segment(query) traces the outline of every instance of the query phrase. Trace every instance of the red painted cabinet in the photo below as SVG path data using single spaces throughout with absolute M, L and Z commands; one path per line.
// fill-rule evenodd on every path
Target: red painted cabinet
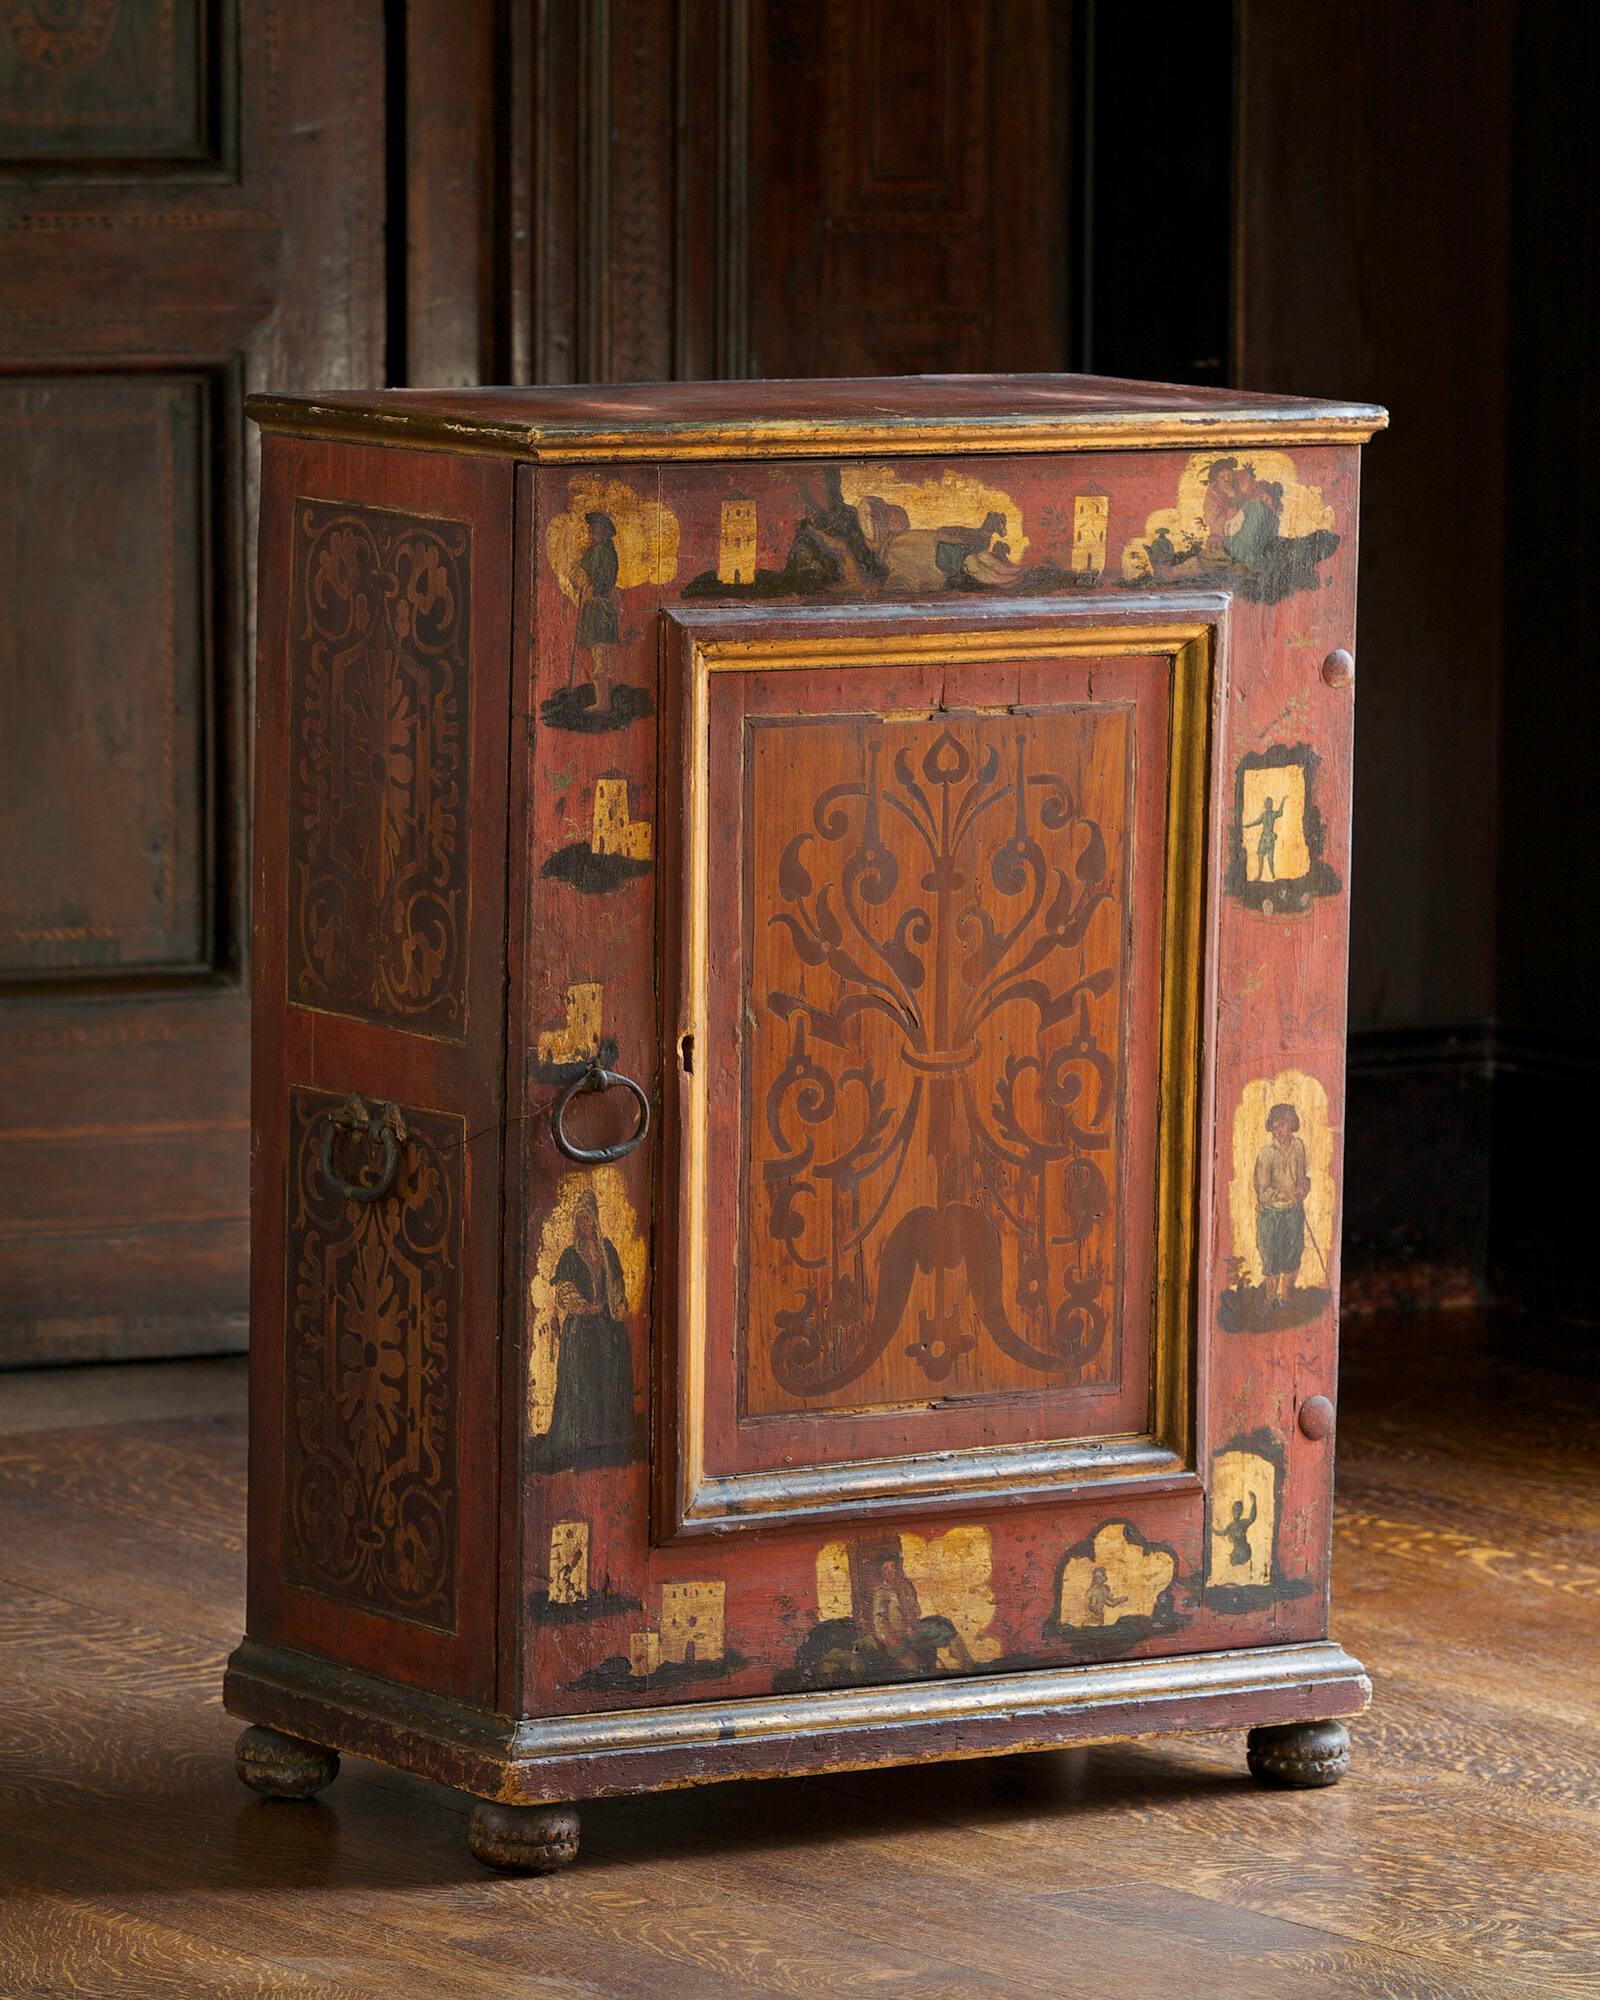
M 264 401 L 256 977 L 251 1630 L 229 1668 L 245 1777 L 265 1790 L 312 1791 L 348 1746 L 478 1793 L 474 1849 L 499 1865 L 553 1866 L 572 1856 L 578 1798 L 730 1775 L 893 1762 L 1171 1728 L 1250 1725 L 1257 1770 L 1300 1783 L 1336 1777 L 1365 1678 L 1328 1636 L 1358 446 L 1384 419 L 1366 408 L 1061 377 L 377 395 Z

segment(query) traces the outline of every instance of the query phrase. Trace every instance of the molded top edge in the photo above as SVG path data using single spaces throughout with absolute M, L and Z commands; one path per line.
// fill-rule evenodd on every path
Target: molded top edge
M 934 449 L 1055 451 L 1244 443 L 1362 441 L 1387 424 L 1380 406 L 1074 375 L 930 375 L 917 377 L 348 391 L 306 395 L 273 393 L 250 397 L 246 412 L 266 430 L 437 449 L 491 453 L 536 461 L 817 456 L 867 452 L 892 455 Z

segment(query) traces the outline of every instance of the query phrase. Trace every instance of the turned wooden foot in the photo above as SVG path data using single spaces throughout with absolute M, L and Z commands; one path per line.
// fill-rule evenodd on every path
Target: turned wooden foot
M 579 1815 L 572 1806 L 544 1804 L 524 1806 L 479 1802 L 471 1814 L 467 1841 L 474 1856 L 486 1866 L 507 1872 L 552 1873 L 569 1865 L 577 1856 L 579 1841 Z
M 241 1780 L 254 1791 L 271 1798 L 307 1799 L 331 1784 L 339 1771 L 338 1753 L 270 1728 L 255 1726 L 244 1729 L 236 1744 L 236 1770 Z
M 1247 1757 L 1250 1772 L 1260 1781 L 1304 1788 L 1323 1787 L 1337 1783 L 1349 1766 L 1349 1737 L 1345 1726 L 1335 1719 L 1256 1728 L 1248 1732 Z

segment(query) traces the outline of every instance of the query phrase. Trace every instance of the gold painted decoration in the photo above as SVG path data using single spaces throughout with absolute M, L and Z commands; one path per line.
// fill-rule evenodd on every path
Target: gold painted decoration
M 664 1662 L 689 1666 L 721 1661 L 725 1654 L 725 1583 L 720 1580 L 667 1583 L 662 1588 L 660 1618 L 661 1657 Z
M 649 872 L 653 864 L 653 828 L 649 821 L 632 815 L 628 778 L 615 770 L 596 779 L 591 797 L 587 837 L 562 846 L 545 861 L 542 872 L 546 878 L 562 880 L 586 894 L 607 894 L 630 880 Z
M 1285 1576 L 1280 1558 L 1286 1454 L 1282 1439 L 1267 1426 L 1230 1439 L 1212 1457 L 1207 1485 L 1204 1603 L 1208 1609 L 1228 1614 L 1258 1611 L 1273 1603 L 1306 1595 L 1317 1586 L 1314 1578 Z
M 1326 829 L 1316 792 L 1322 762 L 1308 744 L 1277 745 L 1242 756 L 1236 768 L 1229 857 L 1225 885 L 1230 895 L 1251 912 L 1271 920 L 1298 920 L 1309 914 L 1317 899 L 1337 894 L 1343 884 L 1324 856 Z
M 1230 1439 L 1213 1455 L 1206 1487 L 1206 1533 L 1204 1601 L 1213 1612 L 1256 1612 L 1287 1598 L 1305 1598 L 1317 1585 L 1311 1576 L 1285 1576 L 1279 1549 L 1284 1523 L 1284 1440 L 1263 1423 L 1254 1430 Z
M 1104 1629 L 1120 1623 L 1154 1619 L 1158 1602 L 1174 1581 L 1178 1562 L 1171 1550 L 1149 1547 L 1126 1522 L 1113 1521 L 1096 1531 L 1088 1552 L 1067 1558 L 1058 1585 L 1057 1622 L 1061 1628 Z
M 586 473 L 571 478 L 566 509 L 549 520 L 545 536 L 546 555 L 567 598 L 579 606 L 586 598 L 581 560 L 596 538 L 595 515 L 610 523 L 616 556 L 615 587 L 625 590 L 646 584 L 665 585 L 676 578 L 679 546 L 679 524 L 670 506 L 642 495 L 624 481 Z
M 589 1526 L 585 1521 L 570 1520 L 556 1523 L 551 1532 L 548 1597 L 551 1604 L 576 1605 L 589 1596 Z
M 1304 771 L 1294 764 L 1246 770 L 1241 779 L 1244 830 L 1256 836 L 1245 843 L 1246 881 L 1265 887 L 1272 882 L 1304 877 L 1311 863 L 1305 830 L 1306 789 Z
M 963 535 L 982 535 L 983 541 L 966 551 L 968 557 L 992 555 L 1019 567 L 1028 546 L 1021 510 L 1011 496 L 960 467 L 945 467 L 936 478 L 907 477 L 894 465 L 850 465 L 841 469 L 841 489 L 845 502 L 855 510 L 867 543 L 883 562 L 885 588 L 897 595 L 944 589 L 948 579 L 949 558 L 940 553 L 954 531 Z
M 1103 492 L 1087 492 L 1075 496 L 1073 503 L 1073 534 L 1071 567 L 1075 577 L 1084 582 L 1098 581 L 1105 569 L 1107 561 L 1109 515 L 1109 496 Z
M 585 981 L 568 985 L 564 998 L 564 1019 L 559 1026 L 541 1031 L 536 1040 L 536 1060 L 542 1069 L 561 1069 L 574 1064 L 581 1064 L 597 1056 L 602 1044 L 604 988 L 600 981 Z
M 965 1672 L 1000 1662 L 1004 1647 L 993 1628 L 997 1611 L 992 1578 L 993 1552 L 990 1530 L 979 1526 L 960 1526 L 930 1537 L 890 1532 L 824 1544 L 816 1558 L 817 1622 L 798 1648 L 794 1668 L 776 1679 L 780 1690 L 879 1681 L 944 1672 Z
M 528 1433 L 543 1449 L 535 1458 L 541 1469 L 624 1462 L 633 1455 L 637 1429 L 633 1404 L 631 1338 L 625 1321 L 642 1303 L 647 1275 L 647 1248 L 618 1167 L 605 1165 L 564 1175 L 542 1225 L 534 1272 L 529 1284 L 529 1352 Z
M 1277 1491 L 1276 1467 L 1262 1453 L 1236 1448 L 1219 1455 L 1213 1462 L 1210 1496 L 1210 1544 L 1206 1585 L 1228 1588 L 1266 1588 L 1274 1581 L 1273 1551 L 1276 1529 Z
M 1054 561 L 1029 560 L 1030 543 L 1021 507 L 1012 495 L 965 466 L 948 466 L 936 472 L 871 462 L 832 464 L 795 473 L 795 501 L 774 520 L 761 518 L 754 503 L 741 497 L 722 504 L 716 562 L 683 585 L 684 598 L 864 597 L 916 598 L 959 590 L 1016 593 L 1060 587 L 1077 580 Z M 759 565 L 760 530 L 785 553 L 775 568 Z M 1097 528 L 1092 505 L 1080 524 L 1092 560 Z M 1102 513 L 1099 567 L 1105 565 Z
M 721 583 L 746 584 L 754 581 L 758 564 L 758 517 L 755 501 L 747 499 L 728 499 L 721 506 L 717 577 Z
M 654 1621 L 629 1631 L 626 1652 L 613 1653 L 570 1683 L 577 1691 L 632 1695 L 730 1676 L 746 1666 L 746 1659 L 729 1643 L 725 1580 L 719 1578 L 678 1580 L 662 1583 Z
M 545 727 L 591 734 L 620 729 L 654 712 L 650 689 L 615 678 L 619 649 L 636 634 L 624 630 L 623 594 L 638 585 L 664 585 L 677 575 L 678 524 L 670 509 L 658 501 L 644 499 L 623 482 L 586 476 L 571 481 L 568 508 L 548 523 L 545 548 L 565 596 L 577 607 L 566 658 L 566 680 L 541 703 L 540 720 Z
M 635 861 L 648 861 L 652 854 L 652 830 L 648 821 L 632 819 L 629 811 L 628 782 L 624 777 L 614 774 L 600 778 L 595 785 L 592 819 L 591 852 L 597 856 L 616 856 Z
M 1324 1085 L 1303 1071 L 1288 1069 L 1245 1085 L 1235 1108 L 1232 1129 L 1232 1174 L 1228 1190 L 1232 1253 L 1227 1261 L 1228 1281 L 1219 1305 L 1221 1326 L 1230 1332 L 1267 1332 L 1306 1324 L 1328 1308 L 1332 1296 L 1329 1263 L 1335 1240 L 1336 1198 L 1332 1167 L 1334 1140 Z
M 1134 587 L 1205 583 L 1230 586 L 1252 601 L 1274 603 L 1321 585 L 1320 565 L 1341 545 L 1333 512 L 1319 488 L 1301 482 L 1289 453 L 1266 451 L 1213 451 L 1192 455 L 1180 479 L 1174 504 L 1149 515 L 1143 534 L 1125 544 L 1121 564 L 1123 584 Z

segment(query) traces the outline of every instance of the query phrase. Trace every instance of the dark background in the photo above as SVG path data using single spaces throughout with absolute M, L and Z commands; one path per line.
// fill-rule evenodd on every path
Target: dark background
M 1385 402 L 1394 424 L 1365 454 L 1346 1203 L 1346 1310 L 1392 1301 L 1487 1300 L 1538 1309 L 1531 1327 L 1581 1353 L 1595 1312 L 1588 1182 L 1597 1107 L 1597 895 L 1591 831 L 1595 502 L 1595 10 L 1477 0 L 1240 0 L 1179 11 L 1094 0 L 580 0 L 122 1 L 105 39 L 28 46 L 0 22 L 0 435 L 10 443 L 0 494 L 14 612 L 0 658 L 0 802 L 0 1361 L 203 1350 L 242 1341 L 246 1242 L 243 945 L 251 453 L 239 401 L 250 387 L 994 369 L 1081 369 Z

